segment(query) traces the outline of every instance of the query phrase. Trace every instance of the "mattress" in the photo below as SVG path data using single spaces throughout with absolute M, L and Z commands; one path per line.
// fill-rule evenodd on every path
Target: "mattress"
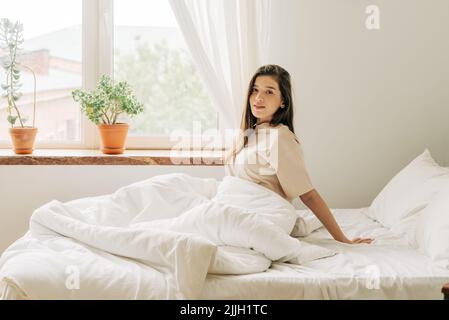
M 367 208 L 358 209 L 333 209 L 334 216 L 348 238 L 361 237 L 371 237 L 376 239 L 374 243 L 369 245 L 365 244 L 348 245 L 334 241 L 328 232 L 322 227 L 301 240 L 338 251 L 336 255 L 299 265 L 284 263 L 275 263 L 265 272 L 246 275 L 208 275 L 202 293 L 201 299 L 364 299 L 442 299 L 441 289 L 444 283 L 449 282 L 449 271 L 433 263 L 431 259 L 415 250 L 408 239 L 413 225 L 406 226 L 400 230 L 390 230 L 365 215 Z M 25 293 L 11 281 L 2 281 L 0 285 L 0 299 L 28 299 Z
M 403 226 L 400 231 L 385 228 L 365 215 L 367 208 L 358 209 L 333 209 L 334 216 L 348 238 L 363 237 L 375 237 L 374 243 L 369 245 L 365 244 L 348 245 L 334 241 L 326 229 L 320 228 L 302 240 L 339 251 L 337 255 L 298 265 L 283 263 L 274 263 L 266 272 L 247 275 L 208 275 L 203 291 L 202 299 L 442 299 L 441 287 L 449 281 L 449 270 L 435 265 L 431 259 L 415 250 L 408 240 L 414 224 Z

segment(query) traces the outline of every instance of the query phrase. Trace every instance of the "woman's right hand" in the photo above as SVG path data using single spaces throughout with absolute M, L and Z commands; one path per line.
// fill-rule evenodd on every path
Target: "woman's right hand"
M 375 240 L 371 238 L 363 238 L 357 237 L 359 238 L 356 238 L 352 240 L 347 240 L 349 241 L 345 243 L 354 244 L 359 244 L 364 243 L 368 244 L 373 243 L 371 242 Z

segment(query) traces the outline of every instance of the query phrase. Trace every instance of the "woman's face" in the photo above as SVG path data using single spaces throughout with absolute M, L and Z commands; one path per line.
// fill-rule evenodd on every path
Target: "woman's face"
M 283 103 L 279 86 L 277 82 L 273 77 L 269 76 L 258 76 L 252 89 L 251 95 L 249 100 L 252 114 L 257 118 L 257 123 L 267 122 L 271 121 L 273 116 Z

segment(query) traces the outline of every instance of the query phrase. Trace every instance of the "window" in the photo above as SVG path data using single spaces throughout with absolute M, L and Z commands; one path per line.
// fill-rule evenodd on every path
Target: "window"
M 38 131 L 36 147 L 63 148 L 99 148 L 97 127 L 81 115 L 79 105 L 73 101 L 71 94 L 73 89 L 80 87 L 93 90 L 102 74 L 110 74 L 116 81 L 125 80 L 131 84 L 137 97 L 145 106 L 145 112 L 132 119 L 120 119 L 131 124 L 127 144 L 127 148 L 168 148 L 189 136 L 216 132 L 218 128 L 218 114 L 207 96 L 168 1 L 164 0 L 63 0 L 42 0 L 38 1 L 16 0 L 2 6 L 1 16 L 23 23 L 25 42 L 23 48 L 22 62 L 35 70 L 37 78 L 36 124 Z M 18 103 L 28 116 L 32 116 L 32 74 L 22 71 L 23 96 Z M 3 98 L 0 102 L 0 148 L 9 145 L 8 123 L 6 119 L 6 102 Z M 1 82 L 5 75 L 0 71 Z
M 8 5 L 2 5 L 1 14 L 2 18 L 8 18 L 14 22 L 19 20 L 23 25 L 24 42 L 21 46 L 22 50 L 18 60 L 22 64 L 34 70 L 36 77 L 36 115 L 35 124 L 38 128 L 37 143 L 42 145 L 46 143 L 63 145 L 72 144 L 79 144 L 81 140 L 81 118 L 79 106 L 72 101 L 71 94 L 72 90 L 82 85 L 82 0 L 42 0 L 38 1 L 16 0 L 8 1 Z M 21 91 L 23 95 L 19 101 L 20 110 L 27 120 L 25 125 L 32 125 L 34 82 L 32 73 L 23 68 L 21 75 Z M 9 140 L 6 104 L 5 99 L 0 99 L 0 141 L 5 142 Z M 6 82 L 3 67 L 0 71 L 0 82 Z
M 139 0 L 114 0 L 114 79 L 119 80 L 127 80 L 135 90 L 137 98 L 145 105 L 145 112 L 131 121 L 130 142 L 136 147 L 152 146 L 163 137 L 170 137 L 175 140 L 184 134 L 201 134 L 218 128 L 217 112 L 213 107 L 205 91 L 196 70 L 190 54 L 169 4 L 166 0 L 143 1 Z M 168 141 L 160 142 L 160 146 L 169 145 Z M 152 139 L 139 139 L 139 137 L 152 137 Z

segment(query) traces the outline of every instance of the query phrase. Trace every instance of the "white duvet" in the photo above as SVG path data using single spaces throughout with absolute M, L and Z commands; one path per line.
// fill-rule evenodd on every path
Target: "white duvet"
M 273 261 L 300 264 L 324 257 L 335 255 L 335 251 L 303 242 L 290 236 L 298 217 L 293 206 L 274 192 L 248 181 L 228 176 L 221 181 L 197 178 L 184 174 L 170 174 L 159 176 L 121 188 L 113 194 L 99 197 L 86 198 L 64 203 L 53 201 L 35 210 L 31 218 L 29 233 L 9 247 L 0 258 L 0 282 L 13 284 L 29 299 L 196 299 L 200 296 L 207 274 L 248 274 L 267 270 Z

